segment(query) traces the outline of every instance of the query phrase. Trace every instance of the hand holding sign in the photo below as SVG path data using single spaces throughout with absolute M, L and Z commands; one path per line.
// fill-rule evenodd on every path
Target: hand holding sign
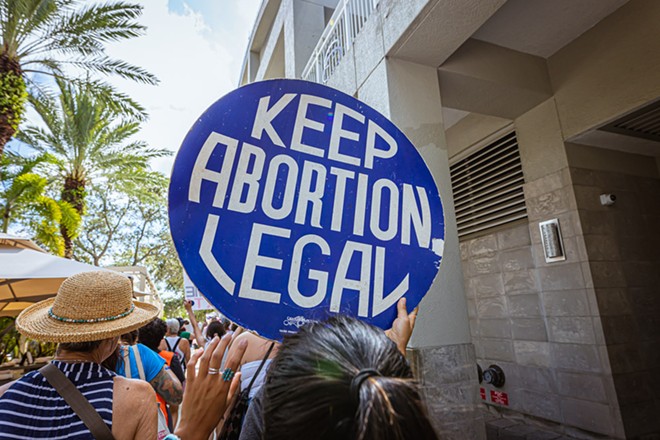
M 187 274 L 213 305 L 229 318 L 274 340 L 310 321 L 345 312 L 387 329 L 396 315 L 395 303 L 404 296 L 415 307 L 429 288 L 439 269 L 444 241 L 444 218 L 437 188 L 421 156 L 403 134 L 382 115 L 352 97 L 322 85 L 294 80 L 277 80 L 251 84 L 231 92 L 211 106 L 190 130 L 175 161 L 170 189 L 170 224 L 175 245 Z
M 384 333 L 394 342 L 401 353 L 405 356 L 407 345 L 412 335 L 419 308 L 418 306 L 409 314 L 406 307 L 406 298 L 401 298 L 397 304 L 397 317 L 394 321 L 391 328 Z

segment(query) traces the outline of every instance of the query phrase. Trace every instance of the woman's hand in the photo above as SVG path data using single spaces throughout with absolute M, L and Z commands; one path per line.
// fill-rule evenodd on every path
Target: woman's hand
M 232 336 L 227 335 L 220 340 L 216 337 L 210 342 L 206 349 L 200 349 L 193 356 L 187 365 L 186 382 L 179 425 L 175 432 L 182 440 L 207 440 L 225 412 L 228 404 L 230 391 L 236 391 L 240 383 L 240 377 L 236 376 L 230 381 L 224 381 L 222 371 L 215 374 L 209 374 L 209 370 L 218 372 L 226 348 L 230 342 Z M 235 372 L 248 344 L 239 342 L 231 354 L 229 354 L 225 366 Z M 198 372 L 196 369 L 198 360 L 199 364 Z
M 406 306 L 406 298 L 401 298 L 397 304 L 397 310 L 398 314 L 390 329 L 385 332 L 388 337 L 394 342 L 401 353 L 405 356 L 406 354 L 406 348 L 413 331 L 419 307 L 415 308 L 409 315 Z

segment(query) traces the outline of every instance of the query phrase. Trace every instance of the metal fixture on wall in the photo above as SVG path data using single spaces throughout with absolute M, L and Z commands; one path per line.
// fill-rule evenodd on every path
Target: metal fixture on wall
M 545 258 L 546 263 L 562 261 L 566 260 L 562 237 L 558 219 L 553 219 L 548 221 L 540 222 L 539 225 Z
M 612 194 L 601 194 L 600 197 L 600 201 L 601 205 L 606 206 L 610 206 L 615 204 L 616 199 L 616 195 Z
M 503 370 L 497 365 L 493 364 L 483 371 L 483 381 L 486 383 L 498 388 L 502 387 L 505 383 L 505 375 Z

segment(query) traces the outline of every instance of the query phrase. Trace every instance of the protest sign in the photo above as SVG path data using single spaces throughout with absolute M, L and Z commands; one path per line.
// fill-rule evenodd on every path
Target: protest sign
M 295 80 L 271 80 L 246 85 L 219 99 L 197 120 L 185 138 L 174 164 L 169 192 L 170 229 L 180 260 L 192 281 L 216 308 L 230 319 L 269 338 L 278 339 L 311 320 L 318 320 L 338 313 L 349 314 L 386 329 L 396 316 L 396 302 L 405 295 L 409 308 L 416 306 L 431 286 L 440 266 L 444 244 L 444 215 L 437 187 L 421 155 L 397 127 L 381 114 L 351 96 L 319 84 Z
M 184 293 L 185 299 L 193 302 L 192 307 L 192 311 L 207 310 L 213 310 L 214 308 L 206 299 L 192 282 L 187 274 L 184 269 L 183 273 L 183 277 Z

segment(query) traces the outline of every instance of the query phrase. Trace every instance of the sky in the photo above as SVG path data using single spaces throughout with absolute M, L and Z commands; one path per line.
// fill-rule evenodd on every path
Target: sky
M 177 151 L 191 125 L 213 102 L 237 87 L 243 59 L 261 0 L 140 0 L 144 8 L 139 21 L 147 27 L 146 34 L 140 37 L 108 46 L 108 55 L 139 66 L 156 75 L 161 82 L 155 87 L 112 78 L 110 82 L 145 106 L 150 116 L 137 138 L 146 142 L 151 146 Z M 153 167 L 169 176 L 175 155 L 154 161 Z

